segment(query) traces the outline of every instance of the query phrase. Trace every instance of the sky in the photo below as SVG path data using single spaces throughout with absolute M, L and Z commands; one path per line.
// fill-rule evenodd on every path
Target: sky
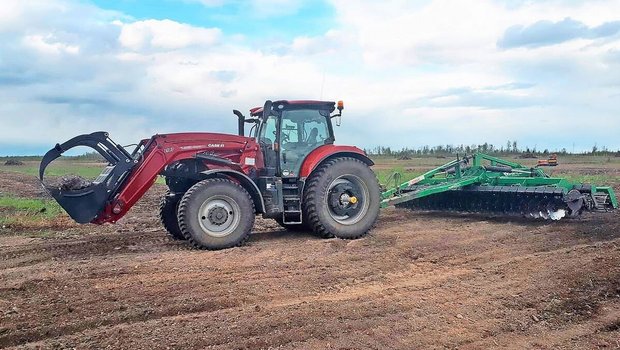
M 337 143 L 370 148 L 380 145 L 392 148 L 491 143 L 499 146 L 515 140 L 520 146 L 581 151 L 597 146 L 620 150 L 620 1 L 587 0 L 448 0 L 392 1 L 352 0 L 316 1 L 294 0 L 149 0 L 3 0 L 0 9 L 0 155 L 40 155 L 56 144 L 79 134 L 105 130 L 120 144 L 131 144 L 157 133 L 191 131 L 236 132 L 236 121 L 231 109 L 246 111 L 271 99 L 319 99 L 346 102 L 341 126 L 335 130 Z

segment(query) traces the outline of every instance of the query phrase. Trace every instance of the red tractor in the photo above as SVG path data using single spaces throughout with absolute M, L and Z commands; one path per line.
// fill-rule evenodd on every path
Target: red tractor
M 158 175 L 164 176 L 169 190 L 161 202 L 161 220 L 169 235 L 176 239 L 186 239 L 195 247 L 205 249 L 221 249 L 240 245 L 250 236 L 256 213 L 274 219 L 285 228 L 311 231 L 323 237 L 356 238 L 366 235 L 377 219 L 381 200 L 379 184 L 370 167 L 373 163 L 361 149 L 350 146 L 336 146 L 332 119 L 339 121 L 344 104 L 324 101 L 267 101 L 262 108 L 253 108 L 248 119 L 235 109 L 239 125 L 239 134 L 197 133 L 159 134 L 141 141 L 132 153 L 112 141 L 104 131 L 78 136 L 62 144 L 58 144 L 45 155 L 41 163 L 39 176 L 42 183 L 46 167 L 68 150 L 77 146 L 92 147 L 110 163 L 93 183 L 75 188 L 45 186 L 50 193 L 76 222 L 83 223 L 113 223 L 121 219 L 155 182 Z M 252 125 L 248 136 L 244 136 L 245 123 Z

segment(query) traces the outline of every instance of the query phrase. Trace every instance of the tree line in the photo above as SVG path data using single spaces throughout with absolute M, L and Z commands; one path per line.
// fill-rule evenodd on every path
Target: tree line
M 427 145 L 416 148 L 408 148 L 394 149 L 384 146 L 377 146 L 373 148 L 364 149 L 367 154 L 377 156 L 394 156 L 398 157 L 405 156 L 441 156 L 459 154 L 472 154 L 477 152 L 494 155 L 501 154 L 532 155 L 544 155 L 553 153 L 561 155 L 572 154 L 607 155 L 613 155 L 620 156 L 620 150 L 616 151 L 612 151 L 605 147 L 599 147 L 595 144 L 591 150 L 583 152 L 571 152 L 564 148 L 559 150 L 539 149 L 527 146 L 521 148 L 517 141 L 512 141 L 508 140 L 505 145 L 497 146 L 489 143 L 468 145 L 452 145 L 452 144 L 432 146 Z

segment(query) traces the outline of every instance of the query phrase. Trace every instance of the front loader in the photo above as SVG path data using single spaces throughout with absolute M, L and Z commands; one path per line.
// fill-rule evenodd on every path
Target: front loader
M 53 197 L 77 223 L 114 223 L 121 219 L 155 182 L 158 176 L 164 176 L 169 190 L 159 205 L 161 221 L 171 237 L 189 241 L 193 246 L 203 249 L 222 249 L 242 244 L 250 235 L 256 213 L 274 219 L 285 228 L 310 230 L 323 237 L 357 238 L 366 234 L 376 221 L 380 206 L 380 187 L 370 167 L 374 164 L 361 149 L 355 147 L 334 145 L 333 119 L 339 121 L 343 108 L 342 102 L 316 101 L 267 101 L 263 107 L 251 109 L 249 118 L 235 110 L 239 125 L 238 135 L 207 133 L 158 134 L 141 141 L 132 152 L 112 141 L 105 131 L 76 137 L 49 150 L 40 164 L 39 178 Z M 107 160 L 108 166 L 92 183 L 75 189 L 46 184 L 44 177 L 46 166 L 77 145 L 91 147 Z M 252 124 L 249 135 L 245 136 L 245 124 Z

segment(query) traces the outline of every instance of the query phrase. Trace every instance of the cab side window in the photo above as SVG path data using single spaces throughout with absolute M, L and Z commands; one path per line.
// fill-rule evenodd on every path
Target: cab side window
M 277 125 L 277 117 L 273 116 L 269 116 L 267 120 L 262 126 L 259 135 L 259 142 L 265 144 L 269 145 L 273 145 L 276 139 Z

